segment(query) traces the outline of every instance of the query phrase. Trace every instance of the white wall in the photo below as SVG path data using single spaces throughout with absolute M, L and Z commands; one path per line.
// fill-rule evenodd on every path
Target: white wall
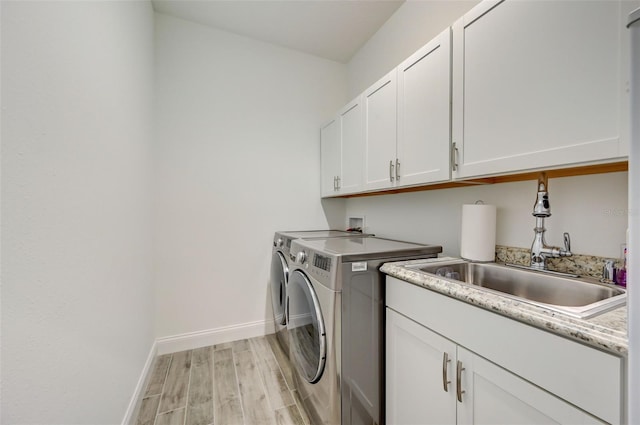
M 436 36 L 480 1 L 478 0 L 407 0 L 367 42 L 354 56 L 348 64 L 348 89 L 349 99 L 353 98 L 394 68 L 421 47 Z
M 320 203 L 319 130 L 322 121 L 330 117 L 346 100 L 346 69 L 343 65 L 157 13 L 156 18 L 156 181 L 156 278 L 157 284 L 156 335 L 163 337 L 198 331 L 204 331 L 268 320 L 271 316 L 267 287 L 273 234 L 275 230 L 321 228 L 344 224 L 342 201 Z
M 2 14 L 2 375 L 2 424 L 111 424 L 121 422 L 153 342 L 153 295 L 150 253 L 150 167 L 153 13 L 148 2 L 1 2 Z
M 502 245 L 529 248 L 533 240 L 535 219 L 531 214 L 536 195 L 536 181 L 526 181 L 475 187 L 460 188 L 348 199 L 347 204 L 347 215 L 366 216 L 366 230 L 379 236 L 392 237 L 411 241 L 443 245 L 444 254 L 460 256 L 460 231 L 461 209 L 463 204 L 471 204 L 480 199 L 487 204 L 494 204 L 498 208 L 496 243 Z M 545 221 L 546 239 L 549 244 L 563 246 L 562 232 L 570 232 L 573 253 L 616 258 L 620 257 L 620 244 L 625 242 L 627 223 L 627 172 L 549 179 L 549 188 L 552 216 Z

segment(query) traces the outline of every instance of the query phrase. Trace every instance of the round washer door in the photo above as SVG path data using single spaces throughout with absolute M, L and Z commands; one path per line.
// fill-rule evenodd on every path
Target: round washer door
M 273 313 L 276 324 L 285 325 L 286 323 L 285 307 L 286 303 L 286 288 L 289 272 L 287 263 L 282 253 L 277 251 L 272 254 L 270 283 L 271 289 Z
M 288 311 L 288 321 L 287 328 L 289 332 L 291 349 L 293 353 L 293 360 L 303 377 L 310 383 L 316 383 L 320 378 L 324 370 L 326 359 L 326 338 L 325 327 L 319 302 L 315 291 L 307 276 L 299 270 L 295 270 L 289 277 L 288 286 L 288 296 L 289 300 Z

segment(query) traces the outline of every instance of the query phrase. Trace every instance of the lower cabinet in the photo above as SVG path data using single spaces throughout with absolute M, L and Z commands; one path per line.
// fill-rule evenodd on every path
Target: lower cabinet
M 386 423 L 390 425 L 427 424 L 596 424 L 624 422 L 623 383 L 624 362 L 621 358 L 566 339 L 399 280 L 387 277 L 386 340 Z
M 471 424 L 546 424 L 550 423 L 569 424 L 605 424 L 599 420 L 559 398 L 526 381 L 491 362 L 459 346 L 457 360 L 460 371 L 460 384 L 463 392 L 458 403 L 458 423 Z
M 455 372 L 456 352 L 456 344 L 392 310 L 387 307 L 386 322 L 386 424 L 456 424 L 456 416 L 455 379 L 451 379 Z
M 542 424 L 552 423 L 569 424 L 600 424 L 604 423 L 577 408 L 449 340 L 388 308 L 387 310 L 387 424 Z

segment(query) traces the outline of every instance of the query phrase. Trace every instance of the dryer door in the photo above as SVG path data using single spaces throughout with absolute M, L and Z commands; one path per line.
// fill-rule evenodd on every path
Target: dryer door
M 290 276 L 288 284 L 288 295 L 289 299 L 287 328 L 289 332 L 291 351 L 293 355 L 293 361 L 303 377 L 310 383 L 316 383 L 323 374 L 326 358 L 326 338 L 325 327 L 319 302 L 312 284 L 307 276 L 301 270 L 295 270 Z
M 285 325 L 286 323 L 285 307 L 286 297 L 286 288 L 289 272 L 287 263 L 283 255 L 280 251 L 275 251 L 272 256 L 270 281 L 272 300 L 272 305 L 274 314 L 274 318 L 277 325 Z

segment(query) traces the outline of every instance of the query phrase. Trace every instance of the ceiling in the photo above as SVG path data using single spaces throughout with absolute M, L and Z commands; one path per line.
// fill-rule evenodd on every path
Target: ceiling
M 296 50 L 339 62 L 346 63 L 404 2 L 404 0 L 151 0 L 155 11 Z

